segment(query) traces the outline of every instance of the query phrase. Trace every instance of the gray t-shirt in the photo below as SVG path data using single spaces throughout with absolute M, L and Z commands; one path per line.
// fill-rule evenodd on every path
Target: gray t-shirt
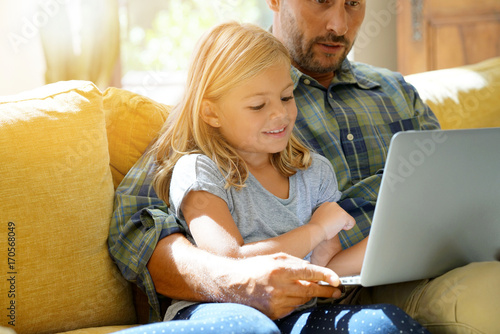
M 184 197 L 191 191 L 206 191 L 219 197 L 225 201 L 245 243 L 259 241 L 280 235 L 300 226 L 308 223 L 315 209 L 325 202 L 337 202 L 341 196 L 334 171 L 330 162 L 321 155 L 312 153 L 312 164 L 308 169 L 299 171 L 289 178 L 289 199 L 283 199 L 275 196 L 265 189 L 251 173 L 246 182 L 246 186 L 237 191 L 233 186 L 225 190 L 226 180 L 214 162 L 205 155 L 197 154 L 183 156 L 176 164 L 173 171 L 170 187 L 170 207 L 185 227 L 189 231 L 180 208 Z M 172 320 L 179 310 L 197 303 L 193 302 L 174 300 L 165 315 L 164 321 Z M 302 306 L 306 308 L 315 304 L 315 299 Z M 193 242 L 192 236 L 188 233 L 187 237 Z M 306 259 L 309 260 L 309 254 Z
M 337 202 L 340 198 L 341 194 L 338 189 L 336 177 L 330 162 L 322 156 L 312 153 L 312 164 L 307 170 L 300 170 L 289 178 L 289 198 L 283 199 L 275 196 L 265 189 L 251 173 L 247 179 L 246 186 L 238 190 L 233 187 L 225 189 L 226 180 L 214 162 L 205 155 L 197 154 L 183 156 L 177 163 L 173 171 L 170 189 L 170 207 L 179 219 L 185 224 L 180 205 L 189 191 L 206 191 L 219 197 L 225 201 L 234 220 L 245 242 L 249 243 L 266 239 L 280 235 L 309 222 L 313 211 L 324 202 Z

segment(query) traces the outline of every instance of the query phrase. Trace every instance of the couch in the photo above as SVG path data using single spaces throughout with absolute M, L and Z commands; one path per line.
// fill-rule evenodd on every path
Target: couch
M 108 227 L 113 208 L 114 190 L 160 129 L 169 112 L 170 107 L 126 90 L 115 88 L 100 91 L 93 83 L 85 81 L 68 81 L 48 85 L 13 96 L 0 97 L 0 197 L 2 201 L 0 213 L 0 271 L 3 276 L 0 287 L 0 332 L 12 329 L 21 334 L 66 333 L 81 334 L 109 333 L 140 324 L 145 305 L 136 298 L 130 283 L 125 281 L 110 258 L 107 249 Z M 474 65 L 407 76 L 407 80 L 415 85 L 423 98 L 433 108 L 444 129 L 500 126 L 500 58 L 494 58 Z

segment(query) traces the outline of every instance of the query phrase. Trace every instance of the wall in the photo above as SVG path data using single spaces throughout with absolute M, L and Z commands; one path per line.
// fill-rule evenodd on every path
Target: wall
M 398 9 L 397 0 L 366 0 L 367 4 L 365 19 L 352 52 L 351 56 L 354 60 L 382 67 L 388 68 L 394 71 L 397 71 L 396 22 L 396 18 Z
M 55 10 L 57 4 L 57 0 L 45 1 L 46 4 L 52 5 L 52 10 L 49 6 L 44 9 L 37 6 L 38 1 L 34 0 L 11 1 L 13 0 L 0 0 L 0 95 L 8 95 L 16 93 L 43 85 L 45 68 L 44 59 L 39 37 L 38 29 L 49 20 L 51 11 Z

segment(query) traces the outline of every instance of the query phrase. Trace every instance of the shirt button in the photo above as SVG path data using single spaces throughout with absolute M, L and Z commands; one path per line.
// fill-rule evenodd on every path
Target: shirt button
M 352 134 L 348 134 L 347 137 L 348 140 L 351 141 L 354 139 L 354 135 Z
M 304 83 L 307 85 L 310 85 L 311 81 L 308 79 L 304 79 Z

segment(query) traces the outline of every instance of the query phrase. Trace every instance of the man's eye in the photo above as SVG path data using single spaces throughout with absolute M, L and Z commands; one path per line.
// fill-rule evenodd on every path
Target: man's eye
M 329 1 L 327 0 L 315 0 L 317 3 L 322 4 L 326 3 Z
M 257 111 L 258 110 L 260 110 L 264 108 L 265 104 L 264 102 L 263 104 L 256 106 L 250 106 L 249 109 Z
M 346 1 L 346 5 L 353 7 L 359 6 L 360 4 L 360 2 L 358 1 Z

